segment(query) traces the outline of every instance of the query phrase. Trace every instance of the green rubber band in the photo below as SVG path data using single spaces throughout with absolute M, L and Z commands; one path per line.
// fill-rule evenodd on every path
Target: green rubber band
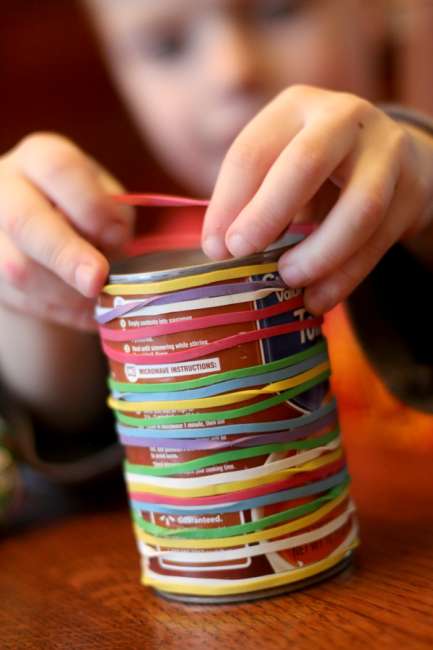
M 296 396 L 325 381 L 330 375 L 330 371 L 327 370 L 316 377 L 296 387 L 283 392 L 278 395 L 251 405 L 225 411 L 204 413 L 188 413 L 180 415 L 139 418 L 125 415 L 117 410 L 114 411 L 117 420 L 123 424 L 135 426 L 146 427 L 153 425 L 178 424 L 201 421 L 226 420 L 243 417 L 268 409 Z
M 108 384 L 110 389 L 122 392 L 133 393 L 147 393 L 170 392 L 198 388 L 233 379 L 248 377 L 257 374 L 263 374 L 287 367 L 312 357 L 327 349 L 326 341 L 322 341 L 306 350 L 273 362 L 248 367 L 229 371 L 196 379 L 188 380 L 179 382 L 134 384 L 126 382 L 119 382 L 109 377 Z
M 255 521 L 233 526 L 213 528 L 183 528 L 173 529 L 165 528 L 144 520 L 138 513 L 133 512 L 133 519 L 138 526 L 147 533 L 157 537 L 174 537 L 184 539 L 212 539 L 226 537 L 230 537 L 255 532 L 278 524 L 283 522 L 292 520 L 315 511 L 324 503 L 333 500 L 338 497 L 349 484 L 351 479 L 346 479 L 339 485 L 333 488 L 326 493 L 315 500 L 275 514 L 267 516 Z
M 338 437 L 340 431 L 338 426 L 324 436 L 304 440 L 285 443 L 275 443 L 266 445 L 262 445 L 250 448 L 218 453 L 181 463 L 172 464 L 168 466 L 158 467 L 143 465 L 138 465 L 125 461 L 125 471 L 140 475 L 157 476 L 170 476 L 176 474 L 180 474 L 237 460 L 240 460 L 287 450 L 299 450 L 312 449 L 328 444 Z

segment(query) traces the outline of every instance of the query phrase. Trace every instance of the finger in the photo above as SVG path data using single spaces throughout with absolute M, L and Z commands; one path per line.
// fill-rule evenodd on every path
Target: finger
M 0 277 L 3 285 L 7 285 L 27 296 L 30 301 L 44 303 L 56 304 L 78 311 L 88 309 L 91 302 L 66 284 L 58 277 L 23 254 L 16 247 L 4 233 L 0 232 Z
M 97 332 L 97 324 L 93 317 L 94 305 L 92 301 L 88 301 L 88 305 L 79 309 L 57 304 L 53 304 L 36 300 L 17 290 L 0 282 L 0 290 L 2 298 L 2 302 L 6 304 L 11 308 L 28 316 L 44 321 L 58 324 L 73 329 L 89 332 Z
M 389 208 L 388 214 L 374 234 L 355 254 L 340 267 L 333 271 L 326 277 L 308 287 L 305 292 L 305 304 L 308 311 L 314 314 L 321 314 L 329 310 L 346 298 L 371 271 L 382 257 L 393 244 L 400 239 L 411 219 L 412 211 L 410 203 L 410 194 L 400 185 Z
M 117 204 L 110 199 L 110 194 L 120 192 L 124 189 L 113 177 L 69 140 L 55 134 L 34 134 L 21 142 L 11 155 L 11 159 L 23 174 L 54 202 L 58 208 L 66 214 L 78 230 L 94 241 L 108 247 L 119 246 L 125 242 L 132 233 L 133 211 L 128 207 Z
M 202 237 L 202 244 L 204 252 L 213 259 L 222 259 L 230 254 L 225 243 L 225 235 L 228 228 L 242 209 L 251 200 L 264 178 L 269 168 L 286 145 L 303 126 L 297 111 L 292 111 L 289 119 L 286 112 L 283 120 L 281 118 L 281 98 L 278 97 L 255 117 L 243 130 L 231 146 L 223 162 L 209 206 L 205 216 Z
M 390 155 L 389 150 L 383 155 L 376 153 L 374 157 L 367 150 L 354 161 L 352 172 L 339 198 L 318 229 L 302 242 L 280 258 L 279 271 L 284 281 L 293 288 L 304 287 L 328 275 L 341 266 L 363 246 L 380 226 L 386 215 L 394 194 L 400 171 L 400 167 L 397 156 Z
M 102 288 L 108 273 L 108 263 L 102 254 L 77 234 L 60 213 L 49 204 L 36 188 L 23 178 L 3 175 L 0 181 L 0 194 L 2 198 L 0 205 L 0 228 L 23 253 L 59 277 L 65 282 L 87 297 L 96 297 Z
M 313 197 L 353 148 L 360 131 L 353 120 L 344 120 L 334 118 L 317 121 L 303 129 L 282 152 L 270 170 L 256 194 L 231 225 L 226 234 L 226 244 L 233 256 L 244 256 L 262 250 L 276 239 L 295 216 Z

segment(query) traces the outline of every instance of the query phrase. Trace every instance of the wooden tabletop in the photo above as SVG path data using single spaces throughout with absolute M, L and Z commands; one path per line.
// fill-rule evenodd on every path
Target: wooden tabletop
M 374 519 L 370 514 L 361 512 L 362 543 L 353 568 L 333 579 L 303 591 L 256 602 L 229 606 L 191 606 L 166 601 L 139 585 L 139 565 L 125 500 L 117 483 L 109 494 L 104 488 L 73 497 L 49 492 L 39 486 L 33 490 L 34 503 L 20 523 L 0 540 L 0 649 L 5 650 L 115 649 L 141 650 L 195 648 L 210 650 L 289 648 L 335 650 L 353 648 L 433 648 L 433 522 L 424 517 L 399 522 L 395 515 Z

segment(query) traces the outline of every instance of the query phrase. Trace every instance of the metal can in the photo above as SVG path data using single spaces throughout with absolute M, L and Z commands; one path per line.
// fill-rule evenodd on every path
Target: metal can
M 118 430 L 126 455 L 126 476 L 139 549 L 142 555 L 143 581 L 168 598 L 196 603 L 244 601 L 297 589 L 329 577 L 347 566 L 357 541 L 357 523 L 347 486 L 348 480 L 338 430 L 337 416 L 328 381 L 327 352 L 319 322 L 306 312 L 300 291 L 284 287 L 274 264 L 282 252 L 304 236 L 293 230 L 269 250 L 247 258 L 210 263 L 199 250 L 169 251 L 126 260 L 112 269 L 110 283 L 117 291 L 101 294 L 97 314 L 103 324 L 101 332 L 110 363 L 111 405 L 118 408 Z M 206 395 L 237 396 L 239 391 L 226 392 L 221 378 L 234 376 L 235 388 L 247 389 L 240 407 L 229 402 L 216 408 L 207 406 Z M 233 546 L 228 536 L 223 548 L 203 545 L 203 539 L 218 540 L 218 531 L 257 531 L 233 536 Z M 294 388 L 264 391 L 283 373 L 285 360 L 296 360 L 283 381 Z M 193 397 L 194 407 L 163 407 L 172 395 Z M 160 294 L 159 288 L 168 282 L 180 287 L 184 278 L 194 287 Z M 182 496 L 190 485 L 200 486 L 182 509 Z M 280 535 L 280 528 L 265 522 L 281 521 L 290 531 Z M 148 531 L 164 531 L 164 547 L 151 540 L 162 540 Z M 235 345 L 218 349 L 218 341 L 237 340 Z M 280 450 L 284 434 L 296 442 Z M 186 547 L 180 546 L 176 531 L 190 540 Z M 304 449 L 292 432 L 304 431 Z M 231 280 L 212 280 L 214 274 L 226 274 Z M 204 380 L 207 388 L 188 388 Z M 287 519 L 287 512 L 307 513 Z M 186 355 L 188 360 L 175 361 L 176 355 Z M 163 332 L 143 338 L 143 332 Z M 297 377 L 307 378 L 297 389 Z M 286 423 L 287 430 L 278 431 L 279 423 Z M 218 324 L 197 328 L 199 322 Z M 254 455 L 243 454 L 244 449 L 256 450 Z M 246 506 L 235 499 L 242 493 Z M 185 418 L 181 424 L 170 423 L 177 418 Z M 233 312 L 242 320 L 233 323 Z M 240 484 L 227 491 L 224 485 Z M 140 286 L 146 286 L 146 293 L 139 294 Z M 267 376 L 268 368 L 280 368 Z M 214 492 L 205 492 L 209 484 Z

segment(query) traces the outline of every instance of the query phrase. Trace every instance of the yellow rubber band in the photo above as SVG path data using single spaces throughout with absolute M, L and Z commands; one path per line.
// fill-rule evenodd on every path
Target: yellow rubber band
M 208 596 L 221 596 L 226 595 L 248 593 L 259 590 L 274 588 L 283 585 L 301 581 L 312 576 L 317 575 L 336 565 L 343 560 L 348 553 L 356 548 L 359 544 L 359 539 L 356 539 L 339 553 L 324 559 L 311 565 L 274 575 L 257 578 L 251 578 L 239 581 L 234 584 L 227 580 L 229 584 L 225 585 L 217 585 L 193 584 L 190 582 L 182 584 L 157 579 L 152 576 L 147 576 L 145 572 L 142 577 L 142 584 L 146 586 L 151 586 L 162 591 L 173 593 Z
M 137 284 L 109 284 L 104 287 L 103 292 L 107 294 L 116 296 L 133 295 L 150 295 L 164 293 L 214 283 L 225 280 L 234 279 L 256 275 L 261 275 L 270 272 L 277 271 L 278 267 L 276 262 L 264 264 L 236 267 L 223 269 L 195 275 L 156 282 L 152 282 Z
M 218 396 L 188 400 L 156 401 L 132 402 L 128 402 L 116 399 L 110 396 L 108 399 L 108 404 L 110 408 L 124 412 L 135 412 L 142 411 L 149 412 L 153 411 L 180 410 L 200 408 L 203 409 L 228 405 L 240 402 L 244 402 L 259 396 L 266 394 L 279 392 L 289 388 L 297 386 L 311 379 L 328 370 L 330 366 L 328 360 L 309 370 L 292 378 L 269 384 L 259 389 L 239 391 Z
M 318 509 L 311 514 L 288 523 L 275 527 L 244 535 L 240 535 L 222 538 L 206 539 L 193 539 L 161 538 L 155 537 L 144 532 L 136 524 L 134 527 L 135 534 L 138 539 L 147 543 L 153 546 L 165 548 L 196 549 L 220 549 L 233 547 L 261 541 L 273 539 L 277 537 L 286 535 L 299 530 L 317 522 L 333 510 L 348 497 L 349 492 L 346 488 L 337 498 Z
M 294 467 L 272 474 L 246 480 L 187 489 L 178 488 L 162 487 L 151 484 L 134 483 L 133 481 L 127 483 L 129 493 L 150 493 L 165 496 L 190 497 L 211 496 L 239 491 L 248 488 L 255 487 L 285 479 L 292 474 L 311 471 L 332 463 L 342 458 L 343 454 L 342 449 L 338 449 L 330 453 L 322 455 L 316 459 L 299 466 Z

